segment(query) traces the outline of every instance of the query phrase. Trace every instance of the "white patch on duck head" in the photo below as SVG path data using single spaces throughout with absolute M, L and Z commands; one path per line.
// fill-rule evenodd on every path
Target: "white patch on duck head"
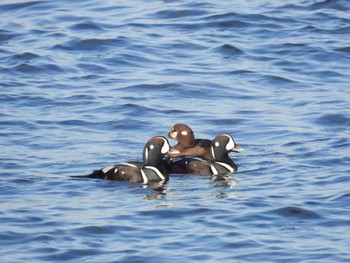
M 178 134 L 178 132 L 176 131 L 171 131 L 170 134 L 169 134 L 172 139 L 176 139 Z
M 162 154 L 166 154 L 170 149 L 170 146 L 168 142 L 165 138 L 162 138 L 164 142 L 162 149 L 161 147 L 161 152 Z
M 221 144 L 219 142 L 215 142 L 215 146 L 217 147 Z
M 149 147 L 151 150 L 154 149 L 154 145 L 150 145 L 150 147 Z
M 188 135 L 188 132 L 187 131 L 183 131 L 180 133 L 184 136 Z
M 175 126 L 173 126 L 170 131 L 168 135 L 170 138 L 175 139 L 176 139 L 176 138 L 178 134 L 178 133 L 174 127 Z
M 229 139 L 228 143 L 226 145 L 226 150 L 229 151 L 233 149 L 234 149 L 235 145 L 235 143 L 233 139 L 230 135 L 224 134 L 225 137 L 226 135 Z

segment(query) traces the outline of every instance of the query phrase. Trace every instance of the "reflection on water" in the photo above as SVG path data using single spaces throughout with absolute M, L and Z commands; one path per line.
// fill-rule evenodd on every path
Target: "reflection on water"
M 213 175 L 210 180 L 213 182 L 212 187 L 221 189 L 232 188 L 236 187 L 238 185 L 237 183 L 232 176 L 231 172 L 227 174 L 223 174 Z
M 231 189 L 237 186 L 237 182 L 233 178 L 231 173 L 227 173 L 229 174 L 224 174 L 214 175 L 210 177 L 208 176 L 202 176 L 198 175 L 199 178 L 199 180 L 208 180 L 208 177 L 209 178 L 211 182 L 210 186 L 216 189 Z M 165 182 L 152 182 L 151 184 L 143 185 L 144 190 L 149 188 L 150 192 L 144 196 L 144 199 L 149 199 L 149 200 L 166 198 L 166 195 L 170 192 L 169 188 Z M 179 176 L 185 177 L 190 175 L 185 174 Z M 226 196 L 231 196 L 232 198 L 232 195 L 228 195 Z M 195 178 L 197 175 L 194 175 Z
M 160 199 L 165 198 L 168 192 L 169 191 L 165 181 L 162 181 L 158 182 L 150 182 L 146 185 L 143 185 L 143 188 L 148 189 L 150 189 L 150 193 L 145 195 L 144 198 L 145 199 L 151 200 L 156 199 Z

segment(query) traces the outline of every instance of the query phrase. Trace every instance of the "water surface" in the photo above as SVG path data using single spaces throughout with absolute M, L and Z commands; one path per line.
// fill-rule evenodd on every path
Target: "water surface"
M 350 156 L 349 152 L 350 98 L 349 84 L 350 66 L 350 2 L 346 0 L 246 1 L 16 1 L 0 1 L 0 123 L 1 127 L 0 182 L 0 262 L 9 262 L 259 262 L 345 262 L 349 260 L 350 196 Z M 246 151 L 232 156 L 240 169 L 226 181 L 213 181 L 207 176 L 172 175 L 166 186 L 152 189 L 137 184 L 71 179 L 70 175 L 88 174 L 95 169 L 124 161 L 141 160 L 143 146 L 150 137 L 167 133 L 173 124 L 180 122 L 190 124 L 198 138 L 212 138 L 220 133 L 230 133 Z

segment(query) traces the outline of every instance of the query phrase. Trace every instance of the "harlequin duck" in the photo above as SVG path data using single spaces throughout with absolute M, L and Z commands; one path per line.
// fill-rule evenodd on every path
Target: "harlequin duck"
M 231 159 L 228 155 L 229 152 L 239 152 L 245 150 L 238 146 L 230 135 L 226 134 L 222 134 L 215 137 L 211 144 L 210 151 L 210 157 L 194 157 L 188 156 L 175 158 L 171 160 L 169 158 L 168 168 L 169 172 L 174 173 L 192 174 L 207 175 L 213 175 L 226 174 L 231 173 L 237 171 L 237 166 Z
M 175 124 L 169 132 L 167 137 L 179 141 L 173 148 L 181 152 L 176 154 L 172 153 L 168 153 L 168 157 L 175 157 L 187 155 L 210 156 L 210 150 L 211 140 L 203 139 L 195 139 L 194 134 L 191 128 L 185 124 Z
M 169 177 L 168 172 L 166 168 L 166 161 L 162 159 L 168 152 L 172 152 L 176 153 L 178 151 L 171 148 L 168 141 L 165 137 L 161 136 L 157 136 L 150 139 L 146 144 L 143 151 L 143 162 L 138 162 L 122 163 L 117 165 L 109 166 L 99 170 L 94 171 L 92 174 L 85 176 L 75 176 L 73 177 L 86 178 L 94 178 L 108 180 L 122 181 L 135 182 L 140 183 L 147 184 L 151 182 L 162 181 L 167 181 Z

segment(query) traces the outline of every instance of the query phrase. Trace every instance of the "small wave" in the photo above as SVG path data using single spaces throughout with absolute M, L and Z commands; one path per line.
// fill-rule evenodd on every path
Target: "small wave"
M 348 47 L 344 47 L 335 49 L 335 51 L 343 52 L 346 53 L 350 53 L 350 46 L 346 46 Z
M 152 55 L 151 53 L 152 51 L 146 55 L 142 53 L 145 52 L 144 47 L 140 46 L 137 47 L 135 46 L 128 48 L 128 51 L 121 55 L 118 55 L 106 60 L 109 66 L 114 66 L 118 65 L 122 67 L 120 70 L 123 72 L 124 67 L 130 67 L 141 68 L 145 66 L 149 67 L 150 65 L 156 61 L 160 62 L 159 61 L 160 58 Z
M 218 125 L 229 125 L 234 127 L 234 126 L 244 122 L 245 120 L 246 119 L 237 118 L 227 119 L 219 118 L 215 118 L 213 119 L 204 119 L 202 120 L 203 122 L 217 126 Z
M 137 130 L 144 131 L 148 129 L 150 124 L 148 121 L 137 120 L 137 121 L 133 120 L 135 119 L 125 118 L 115 123 L 113 129 L 118 130 L 120 129 L 128 131 L 133 131 Z
M 98 123 L 90 121 L 86 121 L 82 120 L 73 119 L 71 120 L 66 120 L 55 122 L 51 122 L 52 124 L 56 124 L 65 126 L 78 127 L 89 127 L 104 126 L 111 122 Z M 44 122 L 39 122 L 42 123 Z
M 291 206 L 290 206 L 282 208 L 269 211 L 275 214 L 280 215 L 286 217 L 292 217 L 308 219 L 317 219 L 322 217 L 318 214 L 312 211 L 297 207 Z
M 153 91 L 157 92 L 162 91 L 171 91 L 172 89 L 176 89 L 178 86 L 178 84 L 174 83 L 164 83 L 162 84 L 147 84 L 135 85 L 119 88 L 116 90 L 122 90 L 130 92 L 144 92 L 145 90 L 149 91 Z
M 205 215 L 210 214 L 212 215 L 222 213 L 225 211 L 221 209 L 210 208 L 204 207 L 194 207 L 192 208 L 185 208 L 181 209 L 181 211 L 177 209 L 167 210 L 168 209 L 162 210 L 158 210 L 157 213 L 156 217 L 159 218 L 182 218 L 198 216 L 205 214 Z M 143 217 L 153 217 L 155 216 L 153 212 L 153 211 L 146 210 L 144 211 L 140 211 L 138 214 Z
M 350 118 L 346 116 L 343 114 L 325 114 L 316 120 L 316 123 L 327 126 L 334 126 L 349 127 L 350 123 Z
M 0 29 L 0 43 L 2 42 L 6 42 L 20 35 L 21 34 L 16 34 L 10 31 L 6 30 Z
M 101 235 L 110 234 L 114 233 L 114 227 L 108 226 L 85 226 L 73 230 L 74 233 L 79 235 L 86 236 L 97 236 Z
M 324 1 L 317 2 L 309 6 L 308 9 L 311 10 L 330 9 L 334 9 L 340 11 L 348 11 L 350 8 L 349 1 L 345 0 L 322 0 Z
M 229 44 L 225 44 L 215 49 L 217 50 L 222 54 L 225 56 L 235 56 L 244 54 L 243 50 L 233 45 Z
M 310 71 L 309 74 L 315 76 L 322 78 L 341 78 L 345 77 L 345 75 L 339 72 L 335 71 L 332 71 L 326 70 L 324 71 Z M 328 104 L 331 103 L 330 101 L 324 102 L 325 101 L 321 101 L 320 104 L 324 103 Z M 337 104 L 337 103 L 341 101 L 334 101 L 332 102 Z
M 291 79 L 290 77 L 288 78 L 284 76 L 272 75 L 262 75 L 261 78 L 269 83 L 280 84 L 284 84 L 284 85 L 288 84 L 299 83 L 296 81 Z
M 291 141 L 293 142 L 288 142 L 282 145 L 282 147 L 295 147 L 299 146 L 297 147 L 303 146 L 303 143 L 298 141 Z
M 94 38 L 90 38 L 88 39 L 75 39 L 70 41 L 63 44 L 58 44 L 53 47 L 53 49 L 69 50 L 78 51 L 89 51 L 94 50 L 95 52 L 98 51 L 102 51 L 107 49 L 111 47 L 120 46 L 121 42 L 119 39 L 104 39 Z
M 234 12 L 227 12 L 229 13 L 217 14 L 211 15 L 205 18 L 205 20 L 210 20 L 214 21 L 223 20 L 231 19 L 235 17 L 239 16 L 239 14 Z
M 23 63 L 13 68 L 15 72 L 16 71 L 23 73 L 36 73 L 40 71 L 40 68 L 36 66 L 32 65 L 28 63 Z
M 11 120 L 5 121 L 7 120 L 3 120 L 1 121 L 0 122 L 0 126 L 4 127 L 8 126 L 9 127 L 15 126 L 16 127 L 21 127 L 22 129 L 25 128 L 29 130 L 33 130 L 37 128 L 32 122 L 23 120 Z
M 75 249 L 64 249 L 62 253 L 62 250 L 59 250 L 59 252 L 52 255 L 42 256 L 37 257 L 37 259 L 48 262 L 53 261 L 69 261 L 67 260 L 73 261 L 71 260 L 77 261 L 83 257 L 88 257 L 100 255 L 103 251 L 96 249 L 96 245 L 95 248 L 82 249 L 78 249 L 74 248 Z M 50 249 L 47 251 L 51 252 L 55 252 L 57 250 L 55 249 Z
M 208 23 L 204 26 L 211 27 L 222 29 L 226 29 L 240 28 L 251 27 L 252 25 L 251 23 L 242 21 L 243 20 L 238 20 L 233 19 L 233 20 L 216 21 L 214 22 Z
M 11 68 L 7 68 L 3 70 L 6 71 L 12 74 L 27 74 L 25 75 L 35 74 L 39 75 L 51 73 L 61 73 L 65 71 L 62 68 L 57 65 L 53 64 L 41 63 L 34 63 L 29 59 L 24 62 L 17 65 Z
M 23 53 L 14 55 L 13 58 L 13 59 L 24 60 L 22 61 L 27 61 L 37 58 L 41 57 L 40 56 L 34 53 L 29 52 L 25 52 Z
M 334 201 L 340 201 L 345 202 L 350 205 L 350 193 L 346 193 L 344 194 L 338 195 L 334 197 L 333 196 L 331 200 Z
M 93 30 L 94 31 L 103 31 L 103 29 L 99 24 L 95 23 L 92 21 L 83 21 L 85 22 L 78 23 L 73 25 L 68 28 L 72 30 L 83 31 L 87 30 L 89 31 Z
M 19 232 L 8 230 L 6 231 L 2 231 L 0 234 L 0 239 L 2 243 L 2 246 L 6 246 L 18 244 L 19 240 L 21 242 L 29 242 L 31 238 L 29 234 L 24 234 L 23 232 Z M 10 220 L 10 218 L 6 218 L 4 219 Z
M 282 18 L 278 18 L 271 16 L 267 16 L 260 14 L 241 14 L 233 12 L 227 12 L 229 13 L 211 15 L 206 17 L 200 20 L 208 21 L 207 26 L 214 27 L 223 28 L 221 27 L 228 28 L 259 28 L 264 30 L 269 29 L 277 29 L 281 28 L 282 22 L 292 22 L 292 19 Z
M 330 9 L 334 9 L 340 11 L 348 11 L 350 7 L 348 1 L 346 0 L 325 0 L 307 5 L 287 4 L 280 7 L 280 10 L 285 9 L 294 10 L 292 11 L 299 10 L 315 10 Z
M 11 11 L 24 9 L 30 7 L 34 7 L 40 5 L 44 3 L 46 3 L 46 1 L 27 1 L 22 3 L 8 4 L 1 4 L 0 7 L 0 11 Z
M 299 33 L 306 33 L 304 32 L 311 34 L 327 34 L 331 35 L 348 34 L 350 31 L 350 26 L 339 27 L 333 28 L 321 28 L 320 26 L 312 25 L 306 25 L 297 30 L 301 32 Z
M 75 66 L 79 68 L 84 69 L 84 71 L 91 71 L 91 72 L 96 74 L 97 73 L 104 74 L 102 73 L 108 72 L 108 70 L 107 68 L 97 64 L 98 63 L 79 63 L 75 65 Z
M 248 75 L 255 74 L 256 72 L 249 70 L 235 70 L 228 72 L 229 74 L 238 75 Z
M 303 47 L 308 46 L 304 43 L 285 43 L 281 45 L 284 45 L 282 46 L 291 47 Z
M 154 108 L 150 107 L 148 107 L 132 103 L 127 103 L 122 105 L 121 104 L 121 109 L 124 115 L 127 116 L 139 116 L 144 118 L 151 115 L 156 114 L 157 114 L 158 110 Z
M 153 18 L 153 16 L 158 17 L 164 19 L 181 19 L 185 18 L 202 16 L 207 14 L 207 12 L 202 10 L 189 9 L 177 10 L 169 9 L 167 10 L 163 10 L 159 11 L 155 14 L 152 15 Z

